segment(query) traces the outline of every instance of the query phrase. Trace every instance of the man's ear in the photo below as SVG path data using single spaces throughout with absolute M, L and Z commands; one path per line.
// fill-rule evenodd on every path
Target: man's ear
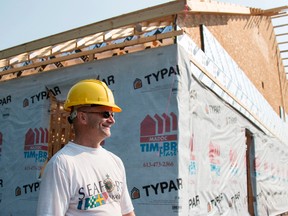
M 83 112 L 78 112 L 78 115 L 77 115 L 79 122 L 80 120 L 83 124 L 85 122 L 86 124 L 87 119 L 87 115 Z

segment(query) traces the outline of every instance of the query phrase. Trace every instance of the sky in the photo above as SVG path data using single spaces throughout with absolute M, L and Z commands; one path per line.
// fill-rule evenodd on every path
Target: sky
M 113 2 L 106 0 L 107 1 L 93 0 L 51 0 L 47 1 L 31 0 L 1 0 L 0 5 L 1 10 L 0 17 L 0 24 L 1 28 L 0 35 L 0 51 L 12 47 L 38 39 L 49 36 L 86 25 L 117 16 L 138 10 L 172 1 L 173 0 L 137 0 L 139 1 L 118 0 Z M 244 6 L 253 7 L 264 9 L 268 9 L 288 5 L 288 0 L 218 0 L 221 2 L 236 4 Z

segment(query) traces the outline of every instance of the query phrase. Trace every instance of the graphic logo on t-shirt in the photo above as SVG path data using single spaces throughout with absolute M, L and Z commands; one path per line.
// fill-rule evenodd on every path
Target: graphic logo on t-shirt
M 77 209 L 81 210 L 86 210 L 98 207 L 103 205 L 107 203 L 106 202 L 108 198 L 109 197 L 107 192 L 102 192 L 104 193 L 97 194 L 79 201 Z M 83 206 L 83 200 L 85 204 L 84 205 L 84 209 Z
M 114 185 L 113 181 L 109 178 L 109 175 L 105 176 L 108 178 L 104 180 L 104 184 L 107 191 L 108 192 L 112 192 L 114 189 Z
M 86 210 L 98 207 L 106 204 L 109 202 L 120 202 L 123 182 L 117 181 L 112 180 L 108 174 L 107 174 L 105 179 L 98 182 L 90 183 L 85 186 L 82 187 L 78 190 L 79 200 L 78 204 L 77 209 L 82 210 Z

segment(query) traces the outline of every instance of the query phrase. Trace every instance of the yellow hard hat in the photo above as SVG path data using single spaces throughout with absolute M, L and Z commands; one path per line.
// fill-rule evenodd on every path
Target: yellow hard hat
M 99 80 L 91 79 L 86 79 L 88 80 L 84 80 L 80 81 L 73 86 L 71 88 L 68 93 L 67 98 L 64 104 L 64 108 L 66 111 L 70 111 L 72 106 L 87 105 L 101 105 L 111 107 L 113 112 L 120 112 L 122 111 L 120 107 L 116 105 L 114 101 L 114 97 L 112 92 L 107 86 L 105 83 Z

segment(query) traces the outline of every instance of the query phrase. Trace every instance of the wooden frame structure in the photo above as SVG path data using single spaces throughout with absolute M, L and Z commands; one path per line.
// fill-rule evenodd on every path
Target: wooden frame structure
M 0 51 L 0 82 L 11 79 L 60 68 L 91 61 L 116 55 L 120 55 L 145 49 L 150 48 L 167 45 L 174 43 L 174 37 L 183 33 L 183 30 L 176 30 L 176 20 L 177 14 L 184 13 L 226 14 L 243 15 L 261 15 L 274 16 L 283 15 L 283 10 L 288 8 L 288 6 L 269 10 L 264 10 L 253 8 L 249 8 L 231 4 L 210 1 L 188 0 L 178 0 L 119 16 L 99 22 L 40 39 L 34 41 Z M 279 57 L 281 52 L 287 52 L 280 50 Z

